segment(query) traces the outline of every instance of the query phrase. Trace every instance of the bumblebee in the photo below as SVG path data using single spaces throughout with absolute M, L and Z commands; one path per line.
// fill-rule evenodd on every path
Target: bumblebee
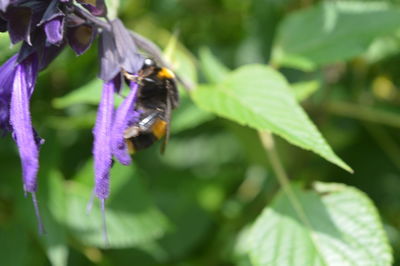
M 164 151 L 170 135 L 170 128 L 171 112 L 179 105 L 179 97 L 174 73 L 167 68 L 158 66 L 153 59 L 145 59 L 142 69 L 135 75 L 125 73 L 125 78 L 134 81 L 138 83 L 138 94 L 136 104 L 136 108 L 140 113 L 140 117 L 138 121 L 125 130 L 124 137 L 130 153 L 134 153 L 150 146 L 158 140 L 165 137 L 161 147 L 161 153 L 165 152 Z

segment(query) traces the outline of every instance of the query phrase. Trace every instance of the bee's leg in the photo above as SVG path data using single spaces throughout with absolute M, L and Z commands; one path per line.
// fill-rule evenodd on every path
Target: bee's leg
M 132 126 L 128 128 L 124 131 L 124 135 L 123 135 L 125 139 L 133 138 L 134 137 L 138 136 L 140 132 L 140 128 L 137 126 Z

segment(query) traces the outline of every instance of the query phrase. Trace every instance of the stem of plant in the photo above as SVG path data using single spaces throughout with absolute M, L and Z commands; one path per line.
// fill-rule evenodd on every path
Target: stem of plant
M 263 132 L 259 132 L 259 136 L 266 151 L 272 167 L 276 175 L 278 181 L 289 200 L 299 217 L 302 222 L 311 230 L 312 226 L 308 219 L 304 210 L 290 184 L 289 178 L 282 164 L 278 154 L 275 147 L 275 143 L 272 134 L 269 132 L 265 131 Z

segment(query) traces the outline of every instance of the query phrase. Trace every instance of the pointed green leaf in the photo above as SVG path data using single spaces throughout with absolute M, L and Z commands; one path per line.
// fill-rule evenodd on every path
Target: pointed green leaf
M 173 111 L 171 123 L 171 134 L 175 134 L 179 132 L 187 130 L 192 129 L 215 118 L 215 115 L 209 112 L 204 111 L 204 110 L 197 107 L 187 95 L 186 93 L 181 93 L 180 97 L 180 101 L 179 108 Z
M 264 210 L 246 236 L 239 245 L 249 255 L 252 265 L 287 266 L 305 265 L 310 266 L 320 265 L 335 266 L 339 265 L 344 266 L 362 265 L 375 266 L 392 265 L 392 257 L 390 247 L 377 212 L 373 204 L 365 194 L 354 188 L 339 184 L 316 183 L 314 191 L 304 191 L 298 188 L 293 188 L 298 203 L 303 210 L 303 217 L 298 215 L 288 197 L 282 191 L 276 198 L 271 205 Z
M 192 95 L 194 100 L 201 108 L 215 113 L 221 116 L 235 121 L 243 125 L 247 125 L 255 129 L 263 131 L 270 131 L 284 138 L 291 143 L 307 150 L 313 151 L 329 161 L 339 166 L 348 171 L 352 171 L 350 167 L 339 158 L 331 149 L 317 129 L 297 102 L 287 82 L 284 77 L 272 68 L 260 65 L 247 65 L 229 74 L 224 81 L 214 86 L 203 86 L 193 92 Z

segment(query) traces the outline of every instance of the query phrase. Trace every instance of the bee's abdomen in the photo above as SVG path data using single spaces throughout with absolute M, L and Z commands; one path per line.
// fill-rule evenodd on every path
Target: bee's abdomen
M 130 153 L 133 153 L 140 150 L 147 148 L 160 139 L 164 136 L 166 132 L 167 122 L 161 119 L 156 119 L 156 121 L 154 122 L 149 130 L 144 132 L 142 130 L 137 136 L 127 139 L 128 146 Z

